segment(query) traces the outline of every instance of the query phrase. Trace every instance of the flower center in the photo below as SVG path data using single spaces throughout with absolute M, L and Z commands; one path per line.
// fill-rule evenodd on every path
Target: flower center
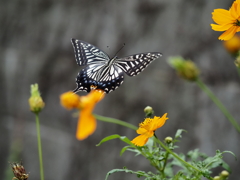
M 237 19 L 236 22 L 232 23 L 236 26 L 240 26 L 240 20 Z

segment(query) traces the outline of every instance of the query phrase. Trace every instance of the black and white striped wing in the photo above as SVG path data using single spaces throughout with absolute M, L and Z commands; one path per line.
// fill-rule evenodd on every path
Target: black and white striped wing
M 162 54 L 158 52 L 152 52 L 150 53 L 143 53 L 137 54 L 122 58 L 118 58 L 114 63 L 115 66 L 117 66 L 123 70 L 126 74 L 130 76 L 134 76 L 138 74 L 144 70 L 148 65 L 156 59 L 162 56 Z
M 89 64 L 95 64 L 102 65 L 108 62 L 110 58 L 109 57 L 106 53 L 101 50 L 93 45 L 90 44 L 80 40 L 75 39 L 71 39 L 72 44 L 74 49 L 75 55 L 76 60 L 77 64 L 81 66 Z
M 74 92 L 81 91 L 79 90 L 90 92 L 91 88 L 92 84 L 96 89 L 101 89 L 108 93 L 115 90 L 116 89 L 121 85 L 124 79 L 124 74 L 122 70 L 118 67 L 105 65 L 101 66 L 94 64 L 88 66 L 81 70 L 76 79 L 76 81 L 78 86 Z

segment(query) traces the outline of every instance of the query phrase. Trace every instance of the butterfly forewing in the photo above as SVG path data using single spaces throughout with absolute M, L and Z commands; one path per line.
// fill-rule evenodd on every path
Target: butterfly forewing
M 144 70 L 147 66 L 157 58 L 161 57 L 162 55 L 163 54 L 156 52 L 152 52 L 154 53 L 143 53 L 137 54 L 122 58 L 118 58 L 115 62 L 114 65 L 115 65 L 121 68 L 126 74 L 130 76 L 134 76 L 138 74 Z
M 99 64 L 108 62 L 110 58 L 109 58 L 107 54 L 96 47 L 90 44 L 80 40 L 74 39 L 71 40 L 71 41 L 74 48 L 75 56 L 77 64 L 81 66 L 84 65 L 95 63 L 95 64 Z

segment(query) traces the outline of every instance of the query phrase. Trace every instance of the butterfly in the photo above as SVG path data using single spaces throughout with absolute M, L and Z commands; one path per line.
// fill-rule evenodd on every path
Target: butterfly
M 158 58 L 162 56 L 162 54 L 158 52 L 154 52 L 142 53 L 136 54 L 121 58 L 115 57 L 111 58 L 103 51 L 93 45 L 83 41 L 75 39 L 71 39 L 72 44 L 74 49 L 76 61 L 79 66 L 87 66 L 81 70 L 77 75 L 76 80 L 77 88 L 72 92 L 84 91 L 89 92 L 93 89 L 100 89 L 108 93 L 116 89 L 123 83 L 124 77 L 124 73 L 130 76 L 134 76 L 138 74 L 144 70 L 151 62 Z

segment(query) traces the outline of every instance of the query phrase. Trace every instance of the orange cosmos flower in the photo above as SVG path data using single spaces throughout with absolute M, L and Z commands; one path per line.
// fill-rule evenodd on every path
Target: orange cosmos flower
M 234 35 L 235 33 L 240 31 L 240 0 L 235 0 L 229 10 L 221 9 L 215 9 L 213 13 L 212 11 L 212 17 L 215 23 L 218 23 L 216 24 L 211 24 L 213 30 L 218 31 L 226 31 L 221 35 L 220 35 L 218 39 L 223 40 L 227 40 L 231 39 Z
M 96 129 L 97 124 L 96 120 L 92 114 L 92 112 L 95 106 L 99 101 L 103 99 L 105 92 L 101 90 L 92 90 L 88 95 L 84 96 L 77 96 L 79 95 L 72 93 L 74 92 L 67 92 L 61 95 L 60 98 L 62 106 L 66 108 L 67 109 L 77 108 L 77 109 L 81 110 L 79 117 L 77 128 L 76 137 L 78 140 L 82 140 L 86 139 L 89 135 L 93 134 Z
M 154 118 L 146 118 L 143 122 L 139 124 L 139 128 L 136 132 L 140 135 L 133 139 L 131 142 L 137 146 L 142 146 L 146 144 L 149 138 L 153 136 L 156 129 L 157 129 L 163 126 L 168 118 L 167 115 L 167 113 L 166 113 L 161 117 L 154 116 Z

